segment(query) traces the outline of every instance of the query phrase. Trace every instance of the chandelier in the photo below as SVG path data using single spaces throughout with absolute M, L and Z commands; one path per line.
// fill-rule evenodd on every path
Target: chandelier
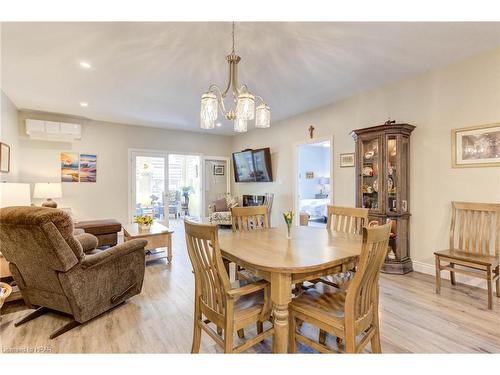
M 255 128 L 266 128 L 270 127 L 270 108 L 261 97 L 250 92 L 246 84 L 239 86 L 238 83 L 237 66 L 241 59 L 235 52 L 234 21 L 232 24 L 232 52 L 225 57 L 229 64 L 229 80 L 226 89 L 223 91 L 215 84 L 210 85 L 208 91 L 202 95 L 201 101 L 200 120 L 200 125 L 202 129 L 213 129 L 218 116 L 219 110 L 226 119 L 234 121 L 234 132 L 246 132 L 248 129 L 247 122 L 255 119 Z M 224 101 L 229 95 L 227 94 L 232 94 L 232 98 L 231 107 L 227 108 Z M 255 100 L 259 100 L 259 104 L 256 108 Z

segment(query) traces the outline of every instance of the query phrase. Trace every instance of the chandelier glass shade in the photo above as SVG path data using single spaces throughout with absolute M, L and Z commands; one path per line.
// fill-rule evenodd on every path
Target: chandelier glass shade
M 246 132 L 248 129 L 248 121 L 255 120 L 255 128 L 266 128 L 270 127 L 270 108 L 261 97 L 250 92 L 245 84 L 239 86 L 238 81 L 237 68 L 241 58 L 235 54 L 234 47 L 234 21 L 233 23 L 232 35 L 233 41 L 232 53 L 226 56 L 229 66 L 229 80 L 226 88 L 223 92 L 217 85 L 212 84 L 207 92 L 203 94 L 201 99 L 200 120 L 200 125 L 202 129 L 213 129 L 218 118 L 219 110 L 225 119 L 234 121 L 234 132 Z M 232 96 L 231 107 L 227 109 L 224 101 L 228 96 Z M 256 100 L 260 102 L 256 108 Z

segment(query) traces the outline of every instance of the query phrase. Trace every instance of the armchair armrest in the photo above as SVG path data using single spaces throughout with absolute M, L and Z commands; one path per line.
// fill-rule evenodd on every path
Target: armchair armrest
M 226 292 L 230 298 L 240 297 L 241 296 L 250 294 L 260 290 L 264 289 L 269 286 L 268 282 L 264 280 L 258 282 L 245 285 L 242 287 L 232 289 Z
M 144 251 L 145 246 L 147 245 L 147 241 L 143 239 L 135 239 L 123 243 L 101 252 L 97 254 L 87 254 L 81 262 L 82 268 L 87 268 L 92 267 L 103 264 L 116 259 L 132 252 L 140 250 Z
M 77 241 L 81 244 L 84 253 L 87 253 L 96 249 L 98 244 L 98 238 L 93 235 L 89 233 L 82 233 L 74 236 Z
M 215 212 L 216 212 L 215 207 L 215 205 L 211 204 L 208 206 L 208 210 L 209 214 L 211 214 Z

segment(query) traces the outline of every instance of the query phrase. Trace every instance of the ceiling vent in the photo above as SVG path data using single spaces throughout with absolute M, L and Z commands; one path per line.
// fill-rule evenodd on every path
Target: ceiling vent
M 81 125 L 79 124 L 58 122 L 29 119 L 26 119 L 26 132 L 31 139 L 35 140 L 39 140 L 63 142 L 71 142 L 81 139 Z

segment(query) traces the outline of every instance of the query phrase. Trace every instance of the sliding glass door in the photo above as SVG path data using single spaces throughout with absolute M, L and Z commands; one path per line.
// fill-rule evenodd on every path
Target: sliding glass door
M 179 219 L 183 217 L 195 217 L 199 218 L 203 216 L 202 179 L 202 173 L 201 156 L 197 155 L 173 153 L 158 151 L 149 151 L 135 150 L 130 153 L 131 157 L 130 200 L 130 220 L 133 221 L 135 215 L 149 215 L 156 221 L 168 225 L 170 220 Z
M 137 152 L 133 151 L 131 155 L 131 220 L 136 215 L 145 215 L 152 216 L 154 220 L 168 225 L 168 195 L 164 194 L 168 191 L 168 169 L 167 154 L 160 152 Z

